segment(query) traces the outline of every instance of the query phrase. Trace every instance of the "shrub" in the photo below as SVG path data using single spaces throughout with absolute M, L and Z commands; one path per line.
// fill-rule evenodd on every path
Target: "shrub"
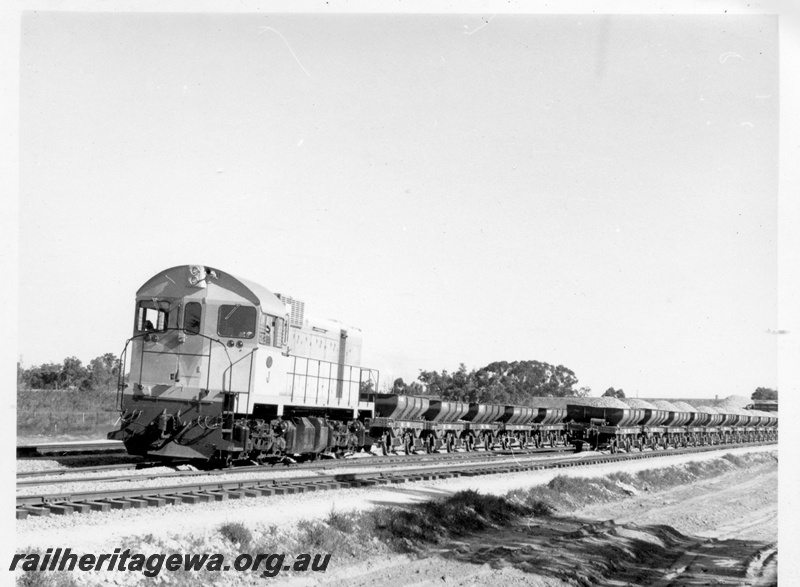
M 226 523 L 219 527 L 219 530 L 223 537 L 231 542 L 240 546 L 244 546 L 248 544 L 252 541 L 252 533 L 241 523 L 236 522 L 234 523 Z

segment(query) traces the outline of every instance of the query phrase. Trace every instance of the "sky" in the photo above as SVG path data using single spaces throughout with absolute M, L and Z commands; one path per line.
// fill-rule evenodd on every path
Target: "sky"
M 780 81 L 779 20 L 775 14 L 466 14 L 61 12 L 44 10 L 21 13 L 19 44 L 19 181 L 17 257 L 17 358 L 28 366 L 76 356 L 86 363 L 107 351 L 119 354 L 131 333 L 135 291 L 158 271 L 179 264 L 203 263 L 304 300 L 307 314 L 339 320 L 364 331 L 362 364 L 381 370 L 381 381 L 414 380 L 420 370 L 474 369 L 495 361 L 536 360 L 569 367 L 595 397 L 613 385 L 630 396 L 671 398 L 749 396 L 756 387 L 778 387 Z

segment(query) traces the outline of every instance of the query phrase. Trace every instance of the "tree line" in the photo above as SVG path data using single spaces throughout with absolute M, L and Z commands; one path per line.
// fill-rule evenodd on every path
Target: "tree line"
M 395 379 L 390 392 L 404 395 L 427 395 L 447 400 L 470 402 L 523 405 L 531 405 L 534 397 L 587 397 L 592 391 L 587 387 L 577 387 L 578 379 L 573 371 L 566 367 L 533 360 L 511 362 L 498 361 L 481 368 L 468 371 L 463 362 L 454 373 L 421 370 L 416 380 L 408 384 L 401 378 Z M 45 389 L 112 390 L 117 388 L 119 369 L 119 359 L 112 353 L 107 353 L 92 360 L 85 367 L 77 357 L 68 357 L 61 363 L 48 363 L 24 368 L 17 362 L 17 389 Z M 759 387 L 751 396 L 751 400 L 777 400 L 778 391 L 770 388 Z M 609 387 L 603 395 L 609 397 L 625 398 L 624 390 Z M 370 384 L 369 389 L 361 391 L 372 391 Z
M 106 353 L 90 361 L 85 367 L 77 357 L 68 357 L 61 363 L 49 363 L 23 368 L 18 361 L 17 365 L 17 389 L 73 390 L 87 390 L 95 391 L 116 389 L 118 381 L 119 367 L 119 360 L 113 353 Z
M 530 405 L 534 397 L 585 397 L 592 391 L 586 387 L 577 388 L 578 379 L 573 371 L 562 365 L 556 366 L 545 362 L 527 360 L 510 362 L 504 361 L 497 361 L 479 369 L 468 370 L 462 362 L 457 371 L 450 373 L 446 371 L 421 371 L 416 381 L 406 384 L 402 378 L 395 379 L 391 392 L 404 395 L 428 395 L 447 400 L 484 403 Z

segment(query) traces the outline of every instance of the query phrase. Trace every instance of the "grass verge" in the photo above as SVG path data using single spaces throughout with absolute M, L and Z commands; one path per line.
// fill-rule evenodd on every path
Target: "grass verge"
M 116 408 L 116 392 L 100 390 L 93 391 L 73 390 L 17 390 L 17 437 L 24 437 L 74 435 L 88 437 L 105 438 L 108 432 L 115 429 L 114 423 L 119 415 Z

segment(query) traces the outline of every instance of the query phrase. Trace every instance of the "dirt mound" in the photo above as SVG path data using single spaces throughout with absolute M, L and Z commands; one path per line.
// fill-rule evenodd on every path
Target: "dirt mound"
M 685 412 L 694 413 L 698 412 L 698 409 L 691 405 L 685 402 L 681 401 L 676 401 L 671 403 L 681 411 Z
M 656 400 L 652 402 L 658 409 L 673 412 L 683 412 L 688 411 L 678 407 L 674 404 L 668 401 L 664 400 Z
M 636 398 L 625 398 L 620 400 L 627 404 L 631 407 L 639 409 L 660 409 L 655 405 L 645 400 L 640 399 Z
M 752 403 L 752 400 L 744 396 L 732 395 L 723 400 L 718 404 L 716 406 L 717 408 L 728 409 L 744 408 L 746 406 Z
M 584 398 L 569 398 L 568 403 L 574 405 L 609 408 L 628 409 L 631 407 L 619 399 L 608 397 L 602 397 L 594 398 L 586 397 Z
M 533 397 L 528 402 L 530 407 L 539 408 L 565 408 L 569 399 L 573 399 L 575 398 L 555 397 Z

